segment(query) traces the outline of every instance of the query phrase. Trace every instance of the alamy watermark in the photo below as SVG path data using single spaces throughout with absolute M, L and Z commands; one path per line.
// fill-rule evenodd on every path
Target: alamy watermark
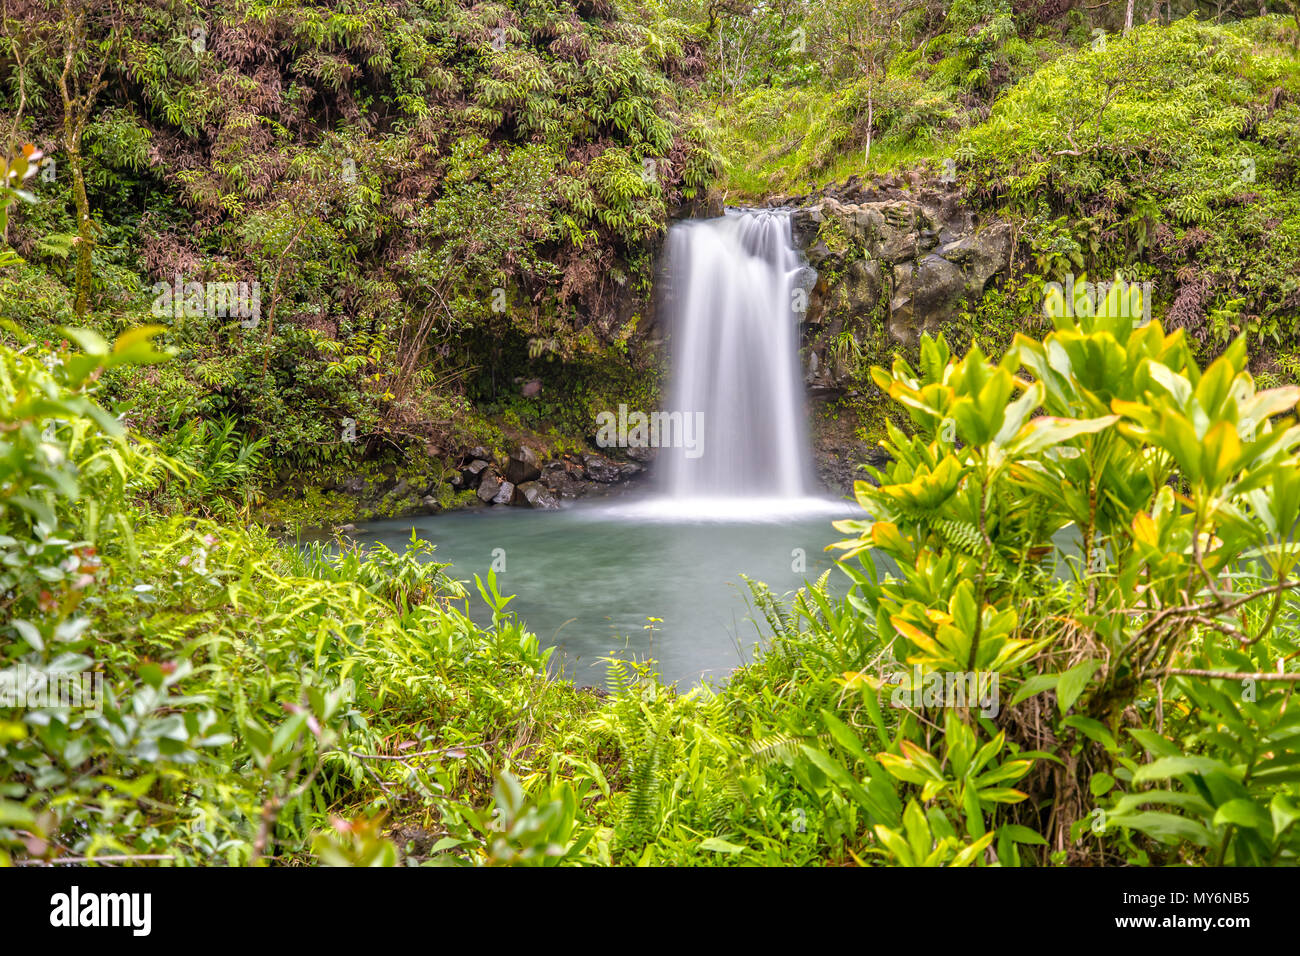
M 40 670 L 21 663 L 0 673 L 0 707 L 29 708 L 58 708 L 65 707 L 85 710 L 92 716 L 100 716 L 102 712 L 104 678 L 102 673 L 89 671 L 71 672 L 59 672 Z
M 242 326 L 249 329 L 256 328 L 260 321 L 261 307 L 260 283 L 255 280 L 251 282 L 185 282 L 177 273 L 174 283 L 160 282 L 153 285 L 151 292 L 155 296 L 150 310 L 154 316 L 162 318 L 239 318 Z
M 152 895 L 147 892 L 82 892 L 78 885 L 72 885 L 69 891 L 53 894 L 50 899 L 51 912 L 49 918 L 50 926 L 58 928 L 98 927 L 114 927 L 129 928 L 136 937 L 149 936 L 151 931 Z
M 897 674 L 887 683 L 896 684 L 891 694 L 890 703 L 894 708 L 949 707 L 978 707 L 982 717 L 994 718 L 1000 711 L 999 673 L 990 671 L 943 672 L 938 671 L 922 672 L 919 665 L 915 665 L 910 673 Z
M 623 448 L 683 448 L 687 458 L 694 459 L 703 456 L 704 428 L 704 412 L 659 411 L 648 413 L 629 410 L 627 404 L 619 404 L 617 413 L 607 410 L 596 414 L 597 433 L 596 442 L 600 448 L 618 447 Z

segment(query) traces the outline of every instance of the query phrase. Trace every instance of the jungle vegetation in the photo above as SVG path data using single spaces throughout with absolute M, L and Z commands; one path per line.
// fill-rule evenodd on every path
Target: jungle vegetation
M 1300 708 L 1295 707 L 1300 459 L 1296 346 L 1300 234 L 1297 181 L 1300 10 L 1293 4 L 1012 4 L 994 0 L 834 0 L 828 3 L 551 0 L 306 3 L 299 0 L 2 0 L 0 75 L 0 671 L 100 675 L 103 709 L 0 707 L 0 863 L 103 858 L 174 865 L 1060 865 L 1293 865 L 1300 850 Z M 667 688 L 649 667 L 611 660 L 608 697 L 547 676 L 548 653 L 491 576 L 472 582 L 493 622 L 475 625 L 463 608 L 466 587 L 418 539 L 406 550 L 286 546 L 258 519 L 260 499 L 284 480 L 346 467 L 337 422 L 353 419 L 369 458 L 442 455 L 522 425 L 580 441 L 590 403 L 653 393 L 658 380 L 643 302 L 666 220 L 717 199 L 799 195 L 858 174 L 954 170 L 969 202 L 1016 222 L 1021 270 L 951 330 L 861 372 L 893 410 L 881 426 L 890 460 L 856 484 L 862 516 L 837 524 L 847 595 L 819 578 L 791 596 L 748 582 L 764 649 L 720 687 Z M 1065 271 L 1152 280 L 1153 320 L 1138 324 L 1117 292 L 1098 304 L 1041 295 Z M 258 315 L 174 307 L 189 281 L 260 283 Z M 943 706 L 925 674 L 995 675 L 1001 705 Z M 518 400 L 522 377 L 542 379 L 544 402 Z

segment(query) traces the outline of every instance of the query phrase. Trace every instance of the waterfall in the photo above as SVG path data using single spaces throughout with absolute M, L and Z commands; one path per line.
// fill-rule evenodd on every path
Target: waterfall
M 666 491 L 674 499 L 733 497 L 793 499 L 808 495 L 809 451 L 805 426 L 805 406 L 798 357 L 798 321 L 793 304 L 806 267 L 792 240 L 790 214 L 777 210 L 730 210 L 721 218 L 681 222 L 671 227 L 666 244 L 666 301 L 671 339 L 672 361 L 668 409 L 696 417 L 703 430 L 699 449 L 666 448 L 660 453 Z

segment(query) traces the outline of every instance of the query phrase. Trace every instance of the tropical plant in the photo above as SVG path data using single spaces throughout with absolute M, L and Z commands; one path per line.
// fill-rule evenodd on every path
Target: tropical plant
M 1300 428 L 1287 415 L 1300 397 L 1295 387 L 1255 391 L 1241 338 L 1202 372 L 1182 332 L 1141 321 L 1140 293 L 1118 283 L 1095 309 L 1050 294 L 1046 307 L 1056 327 L 1041 343 L 1021 336 L 997 364 L 975 349 L 957 361 L 940 338 L 923 340 L 919 372 L 899 358 L 892 371 L 872 370 L 878 386 L 907 409 L 916 431 L 911 437 L 892 427 L 886 446 L 894 461 L 856 488 L 869 517 L 837 523 L 855 536 L 839 544 L 848 557 L 877 549 L 898 561 L 902 576 L 884 579 L 854 570 L 855 592 L 899 657 L 927 671 L 984 671 L 1018 685 L 1012 705 L 1052 690 L 1059 715 L 1049 720 L 1039 706 L 1003 711 L 999 722 L 1016 740 L 1057 740 L 1051 795 L 1040 789 L 1032 810 L 1059 852 L 1071 848 L 1088 811 L 1090 780 L 1142 782 L 1167 778 L 1160 763 L 1140 766 L 1117 742 L 1134 714 L 1203 708 L 1206 719 L 1239 727 L 1238 749 L 1257 739 L 1278 740 L 1247 760 L 1221 732 L 1187 735 L 1181 748 L 1141 730 L 1141 746 L 1180 757 L 1166 768 L 1199 775 L 1203 787 L 1212 775 L 1207 751 L 1227 746 L 1238 768 L 1225 779 L 1258 780 L 1258 807 L 1295 799 L 1287 769 L 1295 759 L 1285 721 L 1273 726 L 1297 676 L 1285 671 L 1293 640 L 1277 623 L 1289 608 L 1298 548 L 1291 538 L 1300 515 Z M 1147 801 L 1136 785 L 1122 803 L 1119 826 L 1167 825 L 1164 812 L 1133 813 Z M 1239 711 L 1223 681 L 1253 681 L 1269 689 Z M 1263 843 L 1252 848 L 1255 860 L 1290 851 Z M 1224 816 L 1214 836 L 1222 843 L 1226 829 L 1242 825 Z

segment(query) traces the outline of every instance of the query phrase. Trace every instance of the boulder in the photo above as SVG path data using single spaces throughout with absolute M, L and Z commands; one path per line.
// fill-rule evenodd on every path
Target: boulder
M 583 455 L 583 460 L 585 477 L 593 481 L 604 483 L 611 483 L 619 480 L 623 473 L 617 464 L 605 457 L 593 454 Z
M 791 228 L 794 241 L 803 249 L 810 264 L 815 267 L 821 267 L 825 264 L 838 262 L 847 251 L 854 240 L 864 239 L 864 229 L 853 220 L 849 208 L 828 196 L 814 205 L 796 210 L 792 216 Z
M 791 220 L 792 236 L 796 245 L 807 248 L 816 237 L 821 224 L 825 219 L 822 204 L 817 204 L 796 209 L 792 215 Z
M 814 321 L 816 317 L 811 314 L 812 303 L 816 296 L 817 283 L 819 277 L 815 268 L 809 265 L 800 268 L 794 279 L 792 286 L 793 292 L 793 306 L 797 317 L 802 321 Z
M 541 459 L 537 452 L 527 445 L 523 445 L 514 451 L 507 461 L 505 472 L 506 480 L 516 485 L 536 480 L 541 476 Z
M 497 488 L 496 494 L 490 499 L 490 503 L 496 505 L 508 505 L 513 501 L 516 488 L 515 484 L 507 480 L 501 480 Z M 479 497 L 482 498 L 481 492 Z
M 453 485 L 459 489 L 475 489 L 479 487 L 482 479 L 490 470 L 495 471 L 492 465 L 487 461 L 475 459 L 460 469 L 459 474 L 461 479 L 459 483 L 453 481 Z
M 865 247 L 871 243 L 879 240 L 888 233 L 894 231 L 892 210 L 887 209 L 888 204 L 869 204 L 867 205 L 845 205 L 841 207 L 841 214 L 846 233 L 849 238 L 860 243 Z M 890 217 L 886 216 L 887 211 L 891 213 Z
M 477 497 L 485 503 L 493 503 L 501 487 L 503 480 L 493 467 L 483 472 L 477 487 Z
M 567 459 L 548 462 L 544 467 L 541 481 L 552 493 L 568 498 L 578 497 L 583 493 L 586 483 L 583 466 L 576 462 Z
M 975 228 L 975 219 L 973 211 L 962 203 L 960 194 L 951 190 L 934 190 L 923 193 L 921 203 L 925 216 L 937 229 L 939 242 L 947 243 L 974 232 Z
M 559 508 L 559 501 L 547 488 L 537 481 L 529 481 L 517 486 L 515 497 L 515 503 L 527 507 L 550 510 Z

